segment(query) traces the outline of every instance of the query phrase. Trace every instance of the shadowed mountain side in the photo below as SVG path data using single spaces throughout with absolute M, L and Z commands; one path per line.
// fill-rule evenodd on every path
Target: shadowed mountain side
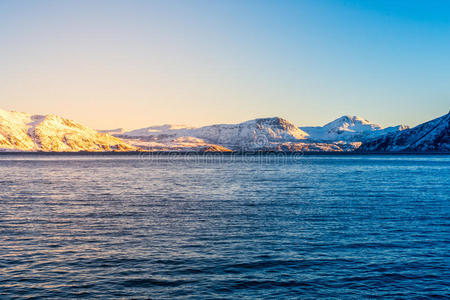
M 361 151 L 386 152 L 408 151 L 415 152 L 427 152 L 431 151 L 436 152 L 450 152 L 450 140 L 449 136 L 450 124 L 450 112 L 448 114 L 422 124 L 410 129 L 395 133 L 392 133 L 370 141 L 364 142 L 358 150 Z

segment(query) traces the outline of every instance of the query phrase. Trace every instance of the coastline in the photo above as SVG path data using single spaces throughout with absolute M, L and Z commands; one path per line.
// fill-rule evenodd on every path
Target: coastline
M 208 151 L 122 151 L 124 152 L 116 151 L 92 152 L 88 151 L 70 152 L 56 152 L 34 151 L 15 152 L 11 151 L 0 151 L 0 156 L 5 155 L 28 155 L 57 156 L 78 156 L 82 155 L 93 156 L 111 156 L 130 155 L 168 156 L 170 155 L 175 156 L 187 155 L 210 156 L 216 156 L 220 155 L 229 156 L 237 156 L 244 155 L 248 156 L 267 155 L 278 155 L 301 156 L 354 156 L 377 155 L 450 155 L 450 152 L 435 152 L 431 151 L 423 152 L 408 152 L 404 151 L 394 152 L 363 152 L 353 151 L 343 152 L 321 151 L 309 151 L 305 152 L 297 151 L 261 151 L 232 151 L 222 152 L 216 151 L 212 152 Z

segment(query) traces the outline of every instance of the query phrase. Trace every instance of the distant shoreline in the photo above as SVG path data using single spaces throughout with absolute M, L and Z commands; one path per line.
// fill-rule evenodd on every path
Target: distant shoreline
M 231 156 L 235 155 L 238 156 L 243 155 L 250 156 L 265 155 L 314 156 L 354 156 L 377 155 L 450 155 L 450 152 L 358 152 L 353 151 L 345 152 L 311 151 L 305 152 L 297 151 L 242 151 L 220 152 L 196 151 L 134 151 L 118 152 L 114 151 L 96 152 L 81 151 L 79 152 L 45 152 L 39 151 L 33 152 L 29 151 L 19 152 L 13 152 L 5 151 L 0 153 L 0 155 L 28 155 L 57 156 L 118 156 L 123 155 L 160 156 L 170 156 L 168 155 L 177 156 L 187 155 L 206 156 L 220 156 L 218 155 Z

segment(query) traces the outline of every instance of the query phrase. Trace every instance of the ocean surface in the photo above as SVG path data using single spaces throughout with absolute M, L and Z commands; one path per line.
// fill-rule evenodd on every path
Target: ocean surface
M 450 156 L 429 155 L 293 156 L 203 156 L 189 155 L 145 156 L 131 155 L 118 156 L 0 155 L 0 298 L 28 297 L 57 298 L 149 298 L 156 299 L 193 298 L 197 299 L 282 298 L 316 299 L 321 298 L 450 298 Z

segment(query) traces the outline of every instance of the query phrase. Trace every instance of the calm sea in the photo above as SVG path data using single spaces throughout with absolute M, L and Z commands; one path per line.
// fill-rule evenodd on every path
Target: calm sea
M 300 156 L 284 157 L 262 156 L 219 157 L 187 156 L 82 156 L 2 155 L 0 161 L 0 298 L 24 297 L 63 298 L 83 297 L 88 298 L 298 298 L 304 299 L 380 297 L 409 298 L 450 297 L 450 156 Z

